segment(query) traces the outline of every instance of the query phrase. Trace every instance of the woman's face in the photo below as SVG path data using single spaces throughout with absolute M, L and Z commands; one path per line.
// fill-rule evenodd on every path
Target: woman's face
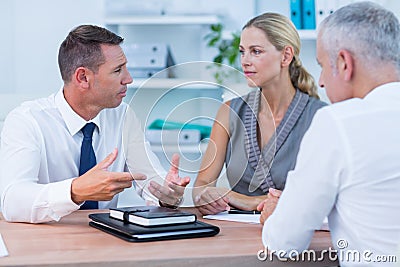
M 241 58 L 241 63 L 243 71 L 248 81 L 249 86 L 256 86 L 262 88 L 279 81 L 282 69 L 281 65 L 283 58 L 283 53 L 275 48 L 269 41 L 264 31 L 255 27 L 248 27 L 243 30 L 241 34 L 240 46 Z

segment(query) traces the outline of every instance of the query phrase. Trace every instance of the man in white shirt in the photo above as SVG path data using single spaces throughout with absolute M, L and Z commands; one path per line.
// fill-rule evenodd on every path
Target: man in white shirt
M 400 236 L 400 71 L 400 26 L 398 20 L 394 14 L 380 6 L 369 2 L 358 2 L 339 9 L 323 21 L 319 27 L 317 43 L 317 59 L 322 69 L 319 81 L 320 86 L 325 88 L 328 96 L 334 104 L 321 109 L 317 112 L 309 129 L 302 141 L 295 168 L 288 176 L 286 186 L 282 193 L 271 189 L 265 202 L 260 203 L 257 209 L 262 210 L 261 221 L 263 225 L 262 241 L 269 252 L 274 251 L 284 252 L 286 257 L 291 256 L 308 248 L 315 230 L 321 227 L 323 220 L 327 215 L 333 243 L 341 266 L 391 264 L 397 259 L 388 257 L 395 255 Z
M 99 208 L 117 207 L 118 193 L 131 186 L 134 180 L 138 192 L 143 198 L 150 201 L 159 200 L 160 205 L 177 206 L 182 198 L 184 188 L 189 182 L 189 177 L 181 178 L 178 175 L 179 156 L 174 156 L 173 165 L 164 180 L 166 173 L 144 139 L 140 124 L 133 111 L 121 100 L 126 96 L 127 86 L 133 81 L 126 67 L 127 60 L 120 46 L 123 38 L 101 27 L 90 25 L 81 25 L 72 30 L 60 46 L 58 59 L 60 70 L 64 85 L 60 91 L 46 98 L 24 103 L 11 112 L 6 119 L 1 136 L 0 167 L 0 181 L 1 207 L 4 218 L 9 221 L 37 223 L 58 220 L 62 217 L 80 208 L 84 202 L 92 201 Z M 89 143 L 95 158 L 87 172 L 80 175 L 82 164 L 81 153 L 83 138 L 83 127 L 89 123 L 95 127 Z

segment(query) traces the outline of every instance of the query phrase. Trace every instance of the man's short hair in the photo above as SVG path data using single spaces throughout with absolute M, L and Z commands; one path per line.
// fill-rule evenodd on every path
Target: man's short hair
M 72 30 L 59 47 L 58 62 L 62 78 L 65 83 L 68 83 L 71 79 L 71 77 L 77 68 L 81 67 L 85 67 L 96 73 L 100 65 L 104 63 L 105 59 L 101 47 L 102 44 L 111 45 L 118 45 L 123 42 L 123 38 L 104 28 L 93 25 L 80 25 Z

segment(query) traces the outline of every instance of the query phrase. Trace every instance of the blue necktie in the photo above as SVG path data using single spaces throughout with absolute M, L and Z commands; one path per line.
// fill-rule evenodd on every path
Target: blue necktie
M 87 124 L 81 130 L 84 136 L 81 147 L 80 165 L 79 170 L 79 176 L 83 175 L 85 173 L 89 170 L 96 165 L 96 159 L 92 144 L 92 136 L 96 125 L 92 122 Z M 97 209 L 98 207 L 98 202 L 96 201 L 85 201 L 85 203 L 79 208 L 82 209 Z

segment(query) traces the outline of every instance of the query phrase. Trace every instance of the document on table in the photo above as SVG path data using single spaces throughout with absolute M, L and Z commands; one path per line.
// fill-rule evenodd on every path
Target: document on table
M 326 216 L 323 221 L 323 223 L 320 229 L 319 230 L 325 231 L 329 231 L 328 220 L 328 219 Z
M 260 214 L 229 214 L 228 211 L 224 211 L 214 215 L 206 215 L 202 217 L 205 219 L 224 220 L 229 221 L 242 222 L 255 224 L 259 224 L 260 222 Z
M 8 252 L 2 237 L 0 233 L 0 257 L 3 257 L 8 256 Z
M 224 220 L 229 221 L 242 222 L 255 224 L 259 224 L 260 222 L 260 214 L 229 214 L 228 211 L 224 211 L 214 215 L 207 215 L 202 217 L 205 219 Z M 319 230 L 325 231 L 329 231 L 328 222 L 328 220 L 326 216 L 320 229 Z

